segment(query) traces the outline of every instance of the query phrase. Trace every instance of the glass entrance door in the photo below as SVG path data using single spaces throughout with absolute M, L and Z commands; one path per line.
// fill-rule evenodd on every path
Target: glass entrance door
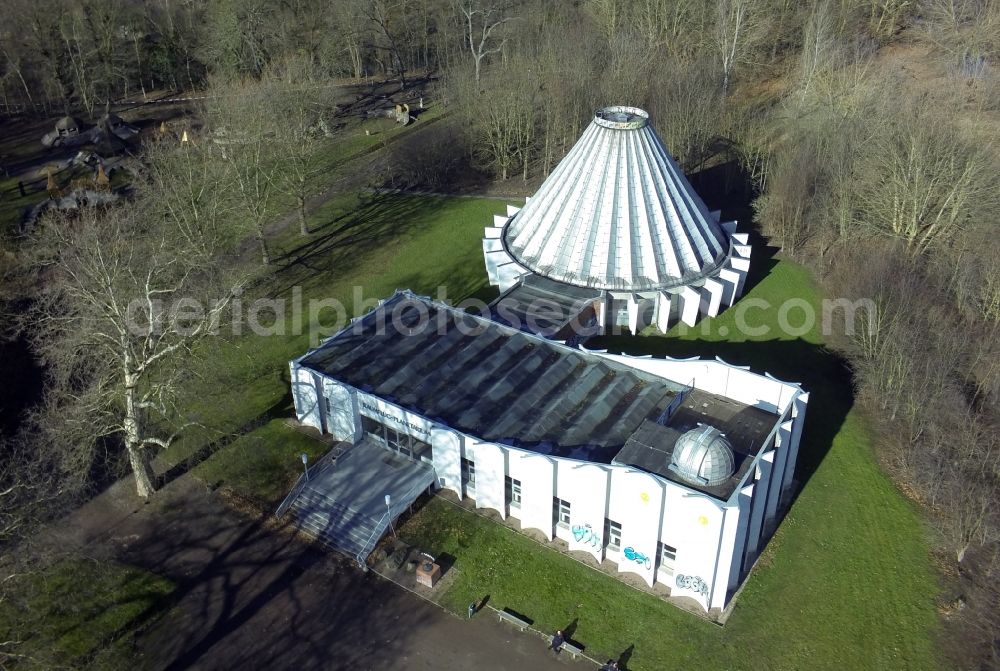
M 362 416 L 362 427 L 365 433 L 379 443 L 391 450 L 410 459 L 427 461 L 431 461 L 431 446 L 427 443 L 415 438 L 404 432 L 366 416 Z
M 385 426 L 385 433 L 386 443 L 389 449 L 409 458 L 412 458 L 412 453 L 410 447 L 410 435 L 399 432 L 391 427 Z

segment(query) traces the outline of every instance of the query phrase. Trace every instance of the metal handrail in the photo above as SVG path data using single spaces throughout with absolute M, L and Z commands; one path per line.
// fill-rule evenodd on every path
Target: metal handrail
M 362 549 L 356 557 L 359 567 L 364 568 L 365 560 L 384 533 L 390 521 L 396 517 L 398 513 L 402 513 L 398 504 L 394 505 L 390 505 L 386 512 L 382 515 Z M 417 498 L 422 491 L 426 489 L 429 485 L 419 486 L 414 485 L 402 496 L 398 498 L 403 501 L 407 501 L 411 502 Z M 406 503 L 404 507 L 411 504 Z
M 362 550 L 355 557 L 359 567 L 364 568 L 366 559 L 375 545 L 381 537 L 388 525 L 387 515 L 390 514 L 388 510 L 382 516 L 376 525 L 365 544 L 362 546 Z M 373 539 L 376 539 L 373 544 Z
M 310 475 L 308 476 L 304 473 L 298 477 L 292 488 L 275 511 L 275 515 L 279 518 L 283 516 L 311 479 L 322 472 L 333 463 L 349 453 L 349 448 L 341 449 L 334 447 L 320 458 L 312 467 L 309 471 Z M 340 454 L 336 456 L 332 455 L 339 450 Z

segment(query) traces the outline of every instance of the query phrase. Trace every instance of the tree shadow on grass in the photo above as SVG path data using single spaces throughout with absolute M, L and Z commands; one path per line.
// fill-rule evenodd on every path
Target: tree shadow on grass
M 574 618 L 570 623 L 564 626 L 562 630 L 565 640 L 581 648 L 585 647 L 583 646 L 573 639 L 573 637 L 577 630 L 578 626 L 578 618 Z
M 277 289 L 279 295 L 317 275 L 332 274 L 341 277 L 358 268 L 368 253 L 389 244 L 415 229 L 423 222 L 436 216 L 447 204 L 446 198 L 421 197 L 382 194 L 360 199 L 357 207 L 335 217 L 315 228 L 309 239 L 275 256 Z
M 619 666 L 619 671 L 627 671 L 629 662 L 634 653 L 635 645 L 632 644 L 620 654 L 617 661 Z
M 390 583 L 361 576 L 344 562 L 333 558 L 316 545 L 305 545 L 293 534 L 275 533 L 267 516 L 252 521 L 221 509 L 211 498 L 188 500 L 184 509 L 171 517 L 183 516 L 185 523 L 159 516 L 149 519 L 141 541 L 130 547 L 124 559 L 175 580 L 178 589 L 156 610 L 172 609 L 164 621 L 153 626 L 138 646 L 156 653 L 160 668 L 183 669 L 199 665 L 218 669 L 224 659 L 227 666 L 265 668 L 325 665 L 335 658 L 347 668 L 369 662 L 384 664 L 401 653 L 420 632 L 420 617 L 387 642 L 379 638 L 412 603 Z M 370 609 L 372 603 L 382 604 L 384 608 Z
M 275 419 L 289 416 L 289 410 L 292 406 L 292 399 L 290 386 L 283 397 L 264 411 L 230 432 L 219 432 L 217 438 L 207 442 L 187 457 L 156 476 L 155 480 L 156 488 L 160 489 L 166 485 L 192 470 L 205 461 L 217 452 L 262 426 Z

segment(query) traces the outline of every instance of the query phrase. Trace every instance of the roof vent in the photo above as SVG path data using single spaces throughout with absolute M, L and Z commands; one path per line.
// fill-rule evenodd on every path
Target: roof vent
M 735 471 L 735 459 L 731 444 L 722 432 L 710 425 L 702 425 L 686 432 L 677 439 L 668 469 L 688 483 L 704 486 L 717 486 L 727 481 Z
M 643 128 L 648 122 L 648 113 L 639 108 L 623 106 L 610 106 L 596 110 L 594 122 L 598 125 L 609 128 L 624 130 Z

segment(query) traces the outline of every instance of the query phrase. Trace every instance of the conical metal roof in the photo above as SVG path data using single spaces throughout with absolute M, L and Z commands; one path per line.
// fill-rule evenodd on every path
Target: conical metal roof
M 665 289 L 695 283 L 717 271 L 727 261 L 731 241 L 692 187 L 650 124 L 646 111 L 631 107 L 607 107 L 598 111 L 589 127 L 536 193 L 506 225 L 502 234 L 503 246 L 517 262 L 536 273 L 565 283 L 602 289 L 637 290 Z

